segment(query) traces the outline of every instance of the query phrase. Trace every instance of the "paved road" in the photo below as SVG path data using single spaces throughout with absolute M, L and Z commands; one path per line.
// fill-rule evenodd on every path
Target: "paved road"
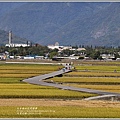
M 96 90 L 84 88 L 79 88 L 67 86 L 62 85 L 54 83 L 47 83 L 43 81 L 43 80 L 57 76 L 65 73 L 71 72 L 71 70 L 67 69 L 64 68 L 64 69 L 51 73 L 38 76 L 26 79 L 22 80 L 25 82 L 32 84 L 39 85 L 50 86 L 66 90 L 70 90 L 75 91 L 84 92 L 96 94 L 103 95 L 114 95 L 120 97 L 120 94 L 119 93 L 107 92 L 99 90 Z
M 83 100 L 95 100 L 99 99 L 97 100 L 108 99 L 109 100 L 110 98 L 113 102 L 115 100 L 119 100 L 119 96 L 114 95 L 110 94 L 105 95 L 97 96 L 86 98 Z
M 47 62 L 49 63 L 45 62 L 6 62 L 4 63 L 11 64 L 37 64 L 50 65 L 65 65 L 67 63 L 55 63 Z

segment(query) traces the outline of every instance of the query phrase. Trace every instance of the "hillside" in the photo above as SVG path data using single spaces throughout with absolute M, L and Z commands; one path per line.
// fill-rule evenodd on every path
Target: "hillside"
M 35 42 L 39 43 L 43 45 L 53 44 L 57 41 L 62 45 L 78 45 L 82 44 L 87 45 L 95 45 L 116 46 L 120 45 L 119 38 L 120 40 L 119 30 L 120 12 L 120 6 L 119 8 L 120 3 L 113 3 L 85 2 L 37 2 L 31 2 L 29 3 L 25 3 L 21 5 L 19 5 L 13 9 L 8 12 L 10 13 L 4 13 L 0 19 L 0 29 L 7 30 L 7 31 L 12 30 L 14 34 L 21 37 L 22 38 L 26 38 Z
M 88 18 L 83 19 L 83 20 L 78 18 L 69 23 L 61 29 L 49 37 L 44 39 L 45 43 L 46 42 L 49 40 L 53 40 L 50 42 L 55 42 L 56 40 L 60 40 L 62 41 L 58 41 L 62 44 L 64 41 L 64 44 L 74 43 L 74 45 L 82 44 L 89 45 L 94 45 L 111 46 L 120 46 L 120 27 L 119 23 L 120 19 L 120 3 L 112 3 L 111 5 L 102 10 Z
M 16 2 L 0 2 L 0 16 L 4 15 L 5 14 L 9 13 L 9 11 L 14 10 L 14 9 L 19 7 L 23 5 L 24 4 L 26 3 Z

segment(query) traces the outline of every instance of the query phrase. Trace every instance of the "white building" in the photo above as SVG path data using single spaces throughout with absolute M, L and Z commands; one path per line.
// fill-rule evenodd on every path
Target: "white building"
M 71 51 L 72 47 L 66 46 L 60 46 L 58 42 L 56 42 L 55 45 L 48 45 L 48 49 L 49 48 L 53 50 L 54 49 L 58 49 L 60 51 L 68 49 L 70 49 Z
M 62 49 L 64 47 L 62 46 L 58 46 L 52 45 L 48 45 L 48 48 L 53 49 L 51 50 L 56 49 Z
M 83 48 L 78 48 L 77 51 L 85 51 L 87 49 Z
M 35 56 L 35 59 L 44 59 L 44 56 Z
M 4 46 L 9 47 L 27 47 L 31 45 L 26 44 L 14 44 L 10 43 L 12 44 L 7 44 Z
M 54 49 L 58 49 L 60 53 L 62 50 L 67 50 L 67 49 L 75 51 L 75 50 L 80 51 L 85 51 L 87 49 L 83 48 L 79 48 L 77 49 L 70 47 L 72 46 L 60 46 L 58 42 L 56 42 L 55 45 L 48 45 L 48 49 L 49 48 L 53 50 Z
M 5 45 L 5 47 L 27 47 L 31 45 L 27 44 L 18 44 L 12 43 L 12 31 L 9 31 L 9 39 L 8 44 Z
M 111 60 L 115 58 L 115 55 L 113 54 L 103 54 L 100 56 L 104 59 L 108 60 L 109 59 L 110 60 L 111 58 Z

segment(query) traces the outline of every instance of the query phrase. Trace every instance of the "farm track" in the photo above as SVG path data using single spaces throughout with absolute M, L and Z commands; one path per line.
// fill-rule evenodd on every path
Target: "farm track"
M 55 77 L 56 76 L 66 73 L 71 72 L 71 70 L 67 69 L 62 70 L 64 69 L 57 71 L 52 73 L 41 75 L 34 77 L 26 79 L 23 80 L 23 81 L 28 83 L 37 85 L 50 86 L 55 87 L 60 89 L 69 90 L 81 92 L 85 92 L 90 93 L 101 95 L 107 95 L 108 98 L 108 96 L 112 97 L 110 96 L 115 96 L 120 97 L 120 94 L 118 93 L 111 92 L 107 92 L 99 90 L 96 90 L 84 88 L 79 88 L 68 86 L 66 86 L 58 84 L 53 83 L 49 83 L 42 81 L 44 80 Z

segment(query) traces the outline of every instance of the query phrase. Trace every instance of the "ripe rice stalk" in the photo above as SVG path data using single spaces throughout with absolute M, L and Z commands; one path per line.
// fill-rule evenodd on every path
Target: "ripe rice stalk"
M 75 77 L 120 77 L 120 73 L 106 72 L 85 72 L 79 71 L 81 72 L 71 72 L 64 75 L 64 76 Z
M 120 93 L 120 86 L 118 85 L 86 85 L 82 84 L 84 85 L 80 84 L 82 85 L 74 84 L 68 84 L 71 86 L 83 88 L 93 89 L 98 90 L 106 91 L 111 92 L 115 92 Z
M 35 85 L 33 86 L 34 85 L 24 84 L 0 84 L 0 98 L 52 98 L 61 99 L 59 98 L 63 99 L 72 98 L 78 99 L 76 98 L 84 98 L 90 96 L 94 96 L 94 94 L 84 93 L 72 91 L 62 90 L 50 87 L 43 87 L 43 85 L 41 90 L 41 87 Z
M 76 66 L 74 67 L 78 70 L 91 71 L 107 71 L 114 72 L 116 70 L 118 72 L 120 72 L 120 66 L 104 66 L 92 65 L 88 65 L 82 66 L 84 65 L 80 66 Z
M 120 82 L 120 78 L 106 77 L 61 77 L 63 78 L 59 77 L 55 77 L 51 79 L 55 82 L 62 83 L 60 82 L 65 83 L 79 83 L 77 84 L 84 83 L 84 84 L 89 83 L 93 84 L 96 83 L 101 83 L 106 84 L 104 83 L 108 84 L 106 83 L 111 84 L 109 83 L 113 84 L 111 83 L 115 84 L 119 84 Z M 48 81 L 49 83 L 50 80 L 46 80 L 46 83 Z

